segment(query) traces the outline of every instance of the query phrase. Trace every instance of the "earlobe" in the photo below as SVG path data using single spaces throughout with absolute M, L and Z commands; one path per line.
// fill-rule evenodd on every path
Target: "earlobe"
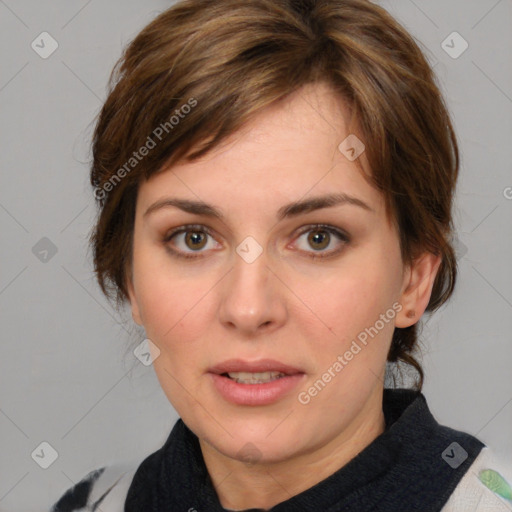
M 402 306 L 402 310 L 397 314 L 395 326 L 401 328 L 409 327 L 418 321 L 427 307 L 430 299 L 434 282 L 442 260 L 440 255 L 436 255 L 429 252 L 425 252 L 413 261 L 404 274 L 404 279 L 401 298 L 399 302 Z
M 143 325 L 134 289 L 133 283 L 131 277 L 128 277 L 126 287 L 128 292 L 131 309 L 133 321 L 140 326 L 144 326 Z

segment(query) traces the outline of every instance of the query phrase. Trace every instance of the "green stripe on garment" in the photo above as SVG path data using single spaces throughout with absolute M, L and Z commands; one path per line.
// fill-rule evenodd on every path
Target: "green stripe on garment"
M 479 480 L 487 487 L 492 491 L 497 494 L 503 498 L 508 500 L 512 502 L 512 487 L 497 471 L 490 469 L 486 469 L 479 472 Z

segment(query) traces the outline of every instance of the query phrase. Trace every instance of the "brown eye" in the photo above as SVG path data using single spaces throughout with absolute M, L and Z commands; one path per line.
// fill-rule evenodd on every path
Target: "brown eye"
M 205 234 L 200 231 L 187 231 L 184 241 L 187 246 L 192 249 L 202 249 L 206 244 L 206 238 Z
M 324 230 L 312 230 L 307 238 L 312 247 L 317 250 L 324 249 L 329 245 L 331 234 Z
M 207 249 L 215 247 L 214 237 L 206 227 L 198 225 L 186 225 L 175 229 L 166 235 L 162 240 L 168 252 L 174 256 L 186 258 L 194 258 L 203 256 Z M 207 247 L 209 242 L 211 247 Z
M 346 244 L 348 244 L 350 240 L 349 236 L 334 227 L 319 225 L 314 226 L 309 226 L 308 229 L 303 230 L 297 239 L 299 243 L 304 235 L 308 235 L 302 247 L 298 246 L 300 250 L 307 253 L 311 258 L 320 258 L 332 256 L 340 252 Z M 338 239 L 338 247 L 330 250 L 324 250 L 331 245 L 335 246 L 336 239 Z

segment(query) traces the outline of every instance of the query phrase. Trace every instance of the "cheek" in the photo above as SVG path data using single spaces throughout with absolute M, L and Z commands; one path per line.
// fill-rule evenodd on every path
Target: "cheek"
M 205 333 L 211 322 L 206 321 L 209 310 L 208 296 L 204 297 L 205 290 L 191 282 L 189 278 L 166 277 L 162 274 L 147 272 L 144 282 L 140 281 L 139 295 L 141 299 L 146 336 L 159 347 L 160 352 L 153 365 L 161 386 L 170 402 L 176 410 L 194 407 L 195 401 L 190 402 L 190 392 L 193 396 L 197 394 L 196 390 L 198 373 L 204 365 L 203 360 L 208 350 L 206 346 L 207 340 Z
M 354 267 L 338 272 L 334 272 L 325 278 L 322 285 L 320 280 L 303 282 L 298 294 L 307 298 L 305 302 L 312 313 L 313 317 L 317 319 L 317 323 L 323 323 L 326 327 L 334 329 L 338 335 L 353 335 L 352 327 L 361 327 L 369 321 L 373 321 L 392 304 L 387 304 L 392 296 L 390 284 L 376 266 L 372 267 L 361 265 L 361 269 Z
M 317 353 L 324 366 L 334 362 L 338 355 L 342 355 L 353 346 L 354 358 L 359 363 L 349 365 L 352 369 L 361 365 L 374 367 L 377 371 L 380 363 L 386 356 L 394 327 L 394 319 L 396 312 L 392 305 L 397 301 L 398 277 L 397 263 L 388 258 L 377 257 L 381 252 L 376 250 L 374 254 L 358 255 L 358 258 L 346 263 L 336 271 L 330 272 L 329 276 L 322 280 L 303 280 L 298 295 L 308 298 L 304 301 L 307 306 L 297 318 L 301 318 L 303 330 L 309 331 L 307 338 L 313 340 L 316 348 L 323 348 Z M 353 345 L 354 339 L 358 342 L 360 349 Z M 380 317 L 387 314 L 384 321 Z
M 177 360 L 182 352 L 186 355 L 185 361 L 194 361 L 193 352 L 199 350 L 199 343 L 205 331 L 211 323 L 206 320 L 211 313 L 213 293 L 204 295 L 207 291 L 213 288 L 215 279 L 209 284 L 207 278 L 198 279 L 179 271 L 178 266 L 170 267 L 169 262 L 155 251 L 140 252 L 134 266 L 134 270 L 136 278 L 137 300 L 147 337 L 155 342 L 165 353 L 165 359 L 172 357 L 172 361 Z
M 148 280 L 141 291 L 142 313 L 146 332 L 153 335 L 155 339 L 167 344 L 174 339 L 185 339 L 191 343 L 198 336 L 201 330 L 202 320 L 206 315 L 205 309 L 208 303 L 208 298 L 204 296 L 204 289 L 195 290 L 190 282 L 177 279 L 167 282 L 161 278 L 156 280 Z

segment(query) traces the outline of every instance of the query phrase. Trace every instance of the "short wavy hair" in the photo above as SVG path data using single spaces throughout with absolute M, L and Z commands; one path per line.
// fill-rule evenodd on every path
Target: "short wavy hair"
M 452 242 L 452 206 L 459 166 L 459 152 L 451 120 L 431 67 L 417 43 L 400 24 L 381 7 L 367 0 L 184 0 L 158 15 L 127 45 L 109 77 L 108 96 L 96 120 L 92 144 L 91 183 L 98 206 L 98 216 L 89 238 L 93 252 L 95 273 L 102 292 L 119 306 L 129 299 L 126 283 L 131 276 L 134 217 L 139 182 L 179 161 L 192 161 L 202 156 L 251 120 L 259 111 L 306 85 L 317 82 L 328 83 L 347 105 L 366 146 L 365 153 L 373 175 L 365 177 L 384 195 L 387 215 L 398 229 L 403 262 L 410 263 L 424 250 L 443 256 L 426 311 L 433 312 L 452 296 L 458 270 Z M 418 339 L 417 324 L 404 328 L 395 328 L 387 360 L 414 366 L 420 377 L 415 387 L 422 390 L 424 370 L 413 355 Z

